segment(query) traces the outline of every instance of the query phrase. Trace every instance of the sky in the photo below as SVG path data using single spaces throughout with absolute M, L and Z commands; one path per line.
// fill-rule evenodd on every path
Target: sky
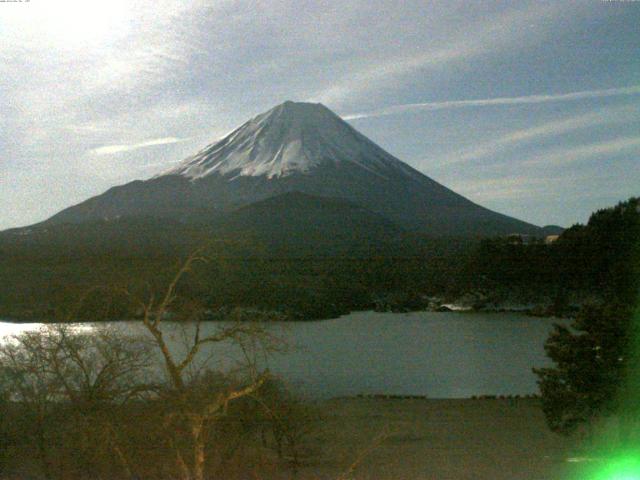
M 591 212 L 640 193 L 640 1 L 426 1 L 216 0 L 26 0 L 0 2 L 0 230 L 31 224 L 119 184 L 153 176 L 219 138 L 249 118 L 287 100 L 321 102 L 389 152 L 435 180 L 486 207 L 540 225 L 585 223 Z

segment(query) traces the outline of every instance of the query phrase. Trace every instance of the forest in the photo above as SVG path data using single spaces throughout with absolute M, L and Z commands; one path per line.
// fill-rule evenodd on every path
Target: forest
M 615 206 L 593 213 L 586 225 L 576 224 L 565 231 L 550 245 L 541 238 L 524 240 L 507 237 L 478 239 L 431 238 L 413 234 L 400 235 L 386 242 L 366 243 L 357 238 L 342 242 L 332 252 L 300 242 L 287 251 L 287 243 L 266 245 L 273 240 L 250 232 L 225 234 L 205 226 L 160 223 L 149 220 L 129 220 L 80 225 L 62 225 L 20 236 L 5 233 L 0 236 L 0 317 L 22 320 L 47 320 L 64 319 L 79 296 L 87 296 L 84 309 L 74 314 L 85 319 L 123 319 L 140 316 L 114 293 L 109 308 L 95 309 L 90 302 L 92 294 L 102 301 L 106 291 L 116 292 L 123 288 L 158 288 L 165 284 L 176 267 L 195 249 L 203 248 L 210 260 L 198 268 L 181 287 L 181 296 L 200 302 L 213 314 L 234 307 L 247 307 L 279 313 L 292 320 L 332 318 L 356 310 L 418 310 L 427 308 L 434 296 L 451 302 L 471 292 L 479 298 L 477 309 L 490 308 L 506 299 L 519 303 L 547 303 L 547 314 L 570 315 L 584 302 L 597 300 L 613 291 L 629 296 L 634 288 L 627 281 L 637 259 L 638 217 L 638 198 L 632 198 Z

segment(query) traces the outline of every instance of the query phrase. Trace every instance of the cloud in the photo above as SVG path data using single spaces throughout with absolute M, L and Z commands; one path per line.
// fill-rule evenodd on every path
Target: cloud
M 504 12 L 491 15 L 484 11 L 483 20 L 469 22 L 462 27 L 458 21 L 451 22 L 449 18 L 439 18 L 439 25 L 431 25 L 427 26 L 429 42 L 420 46 L 416 53 L 406 54 L 404 50 L 412 50 L 410 45 L 392 51 L 381 57 L 373 56 L 359 66 L 352 65 L 342 78 L 334 79 L 330 86 L 323 89 L 308 97 L 308 101 L 314 101 L 335 105 L 393 84 L 397 85 L 407 76 L 426 68 L 445 68 L 480 56 L 489 55 L 535 43 L 546 35 L 549 28 L 562 19 L 562 13 L 567 8 L 559 3 L 536 2 L 522 9 L 508 9 Z M 346 119 L 363 118 L 348 115 Z M 465 9 L 472 9 L 465 3 Z M 572 5 L 574 14 L 576 6 Z
M 596 90 L 588 90 L 558 94 L 543 94 L 514 97 L 501 97 L 480 99 L 458 100 L 406 104 L 393 106 L 369 112 L 344 115 L 344 120 L 351 120 L 399 114 L 412 111 L 427 110 L 432 111 L 436 110 L 478 107 L 489 107 L 511 105 L 525 105 L 556 102 L 563 102 L 619 96 L 640 95 L 640 84 L 634 86 Z
M 616 155 L 632 150 L 640 149 L 640 136 L 632 136 L 628 137 L 620 137 L 613 140 L 599 142 L 573 147 L 555 149 L 545 153 L 531 157 L 522 162 L 523 166 L 543 165 L 548 166 L 555 166 L 568 164 L 591 159 L 595 157 Z
M 628 155 L 634 151 L 640 153 L 640 136 L 626 136 L 609 140 L 553 149 L 527 157 L 517 163 L 495 164 L 488 168 L 475 169 L 473 174 L 484 178 L 465 179 L 460 177 L 458 168 L 453 174 L 444 177 L 445 184 L 456 191 L 478 202 L 510 201 L 567 195 L 569 191 L 572 199 L 581 196 L 595 196 L 593 191 L 585 192 L 584 185 L 591 185 L 601 191 L 606 191 L 611 198 L 628 196 L 634 194 L 633 168 L 623 180 L 618 173 L 629 160 Z M 600 163 L 577 168 L 574 163 L 597 159 Z M 620 155 L 624 156 L 618 166 L 612 160 Z
M 164 137 L 133 144 L 108 145 L 91 149 L 89 153 L 100 156 L 103 155 L 111 155 L 130 151 L 153 146 L 172 144 L 186 141 L 189 139 L 185 139 L 173 137 Z
M 516 148 L 543 138 L 556 136 L 578 130 L 591 128 L 602 125 L 609 125 L 631 121 L 638 118 L 639 109 L 636 105 L 609 108 L 604 108 L 584 114 L 558 120 L 546 122 L 534 127 L 512 131 L 495 139 L 482 143 L 471 148 L 449 154 L 445 157 L 440 159 L 439 164 L 444 165 L 451 165 L 462 162 L 485 158 L 505 150 Z
M 501 176 L 482 179 L 455 181 L 451 183 L 456 191 L 476 201 L 484 202 L 498 200 L 542 198 L 556 196 L 574 185 L 578 185 L 589 178 L 588 174 L 572 172 L 568 172 L 558 175 L 543 174 L 539 176 L 524 175 Z
M 477 201 L 482 201 L 504 199 L 520 198 L 549 193 L 550 186 L 548 178 L 534 178 L 522 176 L 514 176 L 512 177 L 505 177 L 476 180 L 458 181 L 451 184 L 454 190 Z

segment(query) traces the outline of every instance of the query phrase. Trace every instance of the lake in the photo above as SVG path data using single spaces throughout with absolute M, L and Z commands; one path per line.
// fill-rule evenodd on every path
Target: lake
M 272 327 L 293 347 L 287 354 L 276 354 L 267 360 L 271 372 L 279 375 L 300 393 L 317 398 L 365 394 L 425 395 L 431 398 L 462 398 L 477 395 L 524 395 L 537 393 L 536 377 L 530 369 L 550 365 L 542 347 L 554 323 L 568 323 L 564 320 L 529 317 L 515 313 L 487 313 L 423 312 L 401 313 L 357 312 L 332 320 L 276 324 Z M 0 321 L 0 337 L 39 328 L 41 324 L 18 324 Z M 113 322 L 112 326 L 127 332 L 141 332 L 139 322 Z M 175 325 L 167 324 L 174 331 L 173 348 L 178 348 L 179 329 Z M 220 325 L 212 322 L 204 325 L 203 331 L 218 329 Z M 95 328 L 90 324 L 84 324 L 81 329 Z

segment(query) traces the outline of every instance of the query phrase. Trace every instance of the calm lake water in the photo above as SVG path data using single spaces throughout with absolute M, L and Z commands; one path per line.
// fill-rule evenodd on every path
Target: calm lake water
M 288 353 L 274 355 L 267 360 L 269 368 L 301 393 L 318 398 L 362 394 L 391 394 L 424 395 L 433 398 L 456 398 L 487 394 L 500 395 L 537 393 L 536 378 L 530 369 L 550 364 L 544 353 L 544 342 L 557 319 L 534 318 L 512 313 L 454 313 L 418 312 L 402 314 L 392 313 L 356 312 L 334 320 L 277 324 L 273 325 L 276 334 L 283 336 L 291 347 Z M 39 328 L 41 324 L 14 324 L 0 321 L 0 341 L 8 335 Z M 118 322 L 110 325 L 126 332 L 142 332 L 139 322 Z M 174 330 L 171 340 L 175 349 L 179 348 L 182 331 L 174 325 L 166 324 Z M 220 328 L 220 324 L 210 323 L 203 326 L 204 332 Z M 85 323 L 80 329 L 95 328 Z M 234 356 L 229 351 L 219 353 Z

